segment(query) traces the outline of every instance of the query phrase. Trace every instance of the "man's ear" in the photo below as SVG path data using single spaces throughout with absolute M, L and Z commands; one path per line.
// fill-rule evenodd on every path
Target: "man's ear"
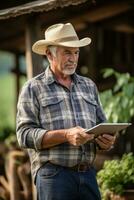
M 52 61 L 53 57 L 52 54 L 48 48 L 46 51 L 46 55 L 50 61 L 51 59 Z

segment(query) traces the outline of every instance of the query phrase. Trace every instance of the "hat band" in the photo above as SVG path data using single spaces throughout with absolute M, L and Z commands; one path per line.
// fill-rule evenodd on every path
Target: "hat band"
M 54 40 L 53 41 L 57 43 L 59 42 L 63 42 L 74 41 L 72 40 L 77 41 L 79 40 L 77 36 L 69 36 L 71 37 L 66 37 Z

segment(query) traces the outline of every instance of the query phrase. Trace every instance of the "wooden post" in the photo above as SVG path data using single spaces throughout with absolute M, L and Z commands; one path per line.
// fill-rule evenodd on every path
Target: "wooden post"
M 27 75 L 28 79 L 29 79 L 37 75 L 43 71 L 42 64 L 43 66 L 43 59 L 41 55 L 38 55 L 32 52 L 32 46 L 34 42 L 40 39 L 39 34 L 40 36 L 40 28 L 39 23 L 36 18 L 32 17 L 30 19 L 29 17 L 27 21 L 26 32 L 26 61 Z M 34 24 L 33 22 L 34 20 Z
M 24 157 L 24 153 L 20 151 L 11 151 L 8 156 L 9 156 L 8 159 L 8 163 L 6 167 L 6 172 L 7 178 L 9 182 L 10 198 L 10 200 L 18 200 L 16 199 L 21 200 L 25 198 L 22 198 L 20 191 L 20 184 L 18 174 L 17 175 L 18 164 L 23 158 Z
M 27 78 L 30 79 L 35 76 L 42 72 L 43 72 L 43 57 L 32 52 L 32 47 L 33 43 L 41 38 L 40 36 L 41 30 L 40 30 L 41 28 L 39 22 L 34 18 L 32 17 L 28 19 L 26 29 L 26 62 L 27 74 Z M 33 200 L 35 200 L 37 199 L 37 195 L 36 188 L 32 180 L 32 186 Z M 34 20 L 34 24 L 33 22 Z
M 16 99 L 15 106 L 17 104 L 18 98 L 20 87 L 20 71 L 19 67 L 20 69 L 19 64 L 19 54 L 16 53 L 15 56 L 15 72 L 14 70 L 16 81 Z
M 92 41 L 90 45 L 89 57 L 88 61 L 89 73 L 89 77 L 90 77 L 94 80 L 96 79 L 97 73 L 97 47 L 96 49 L 97 43 L 97 29 L 96 27 L 92 25 L 89 29 L 91 40 L 92 38 Z

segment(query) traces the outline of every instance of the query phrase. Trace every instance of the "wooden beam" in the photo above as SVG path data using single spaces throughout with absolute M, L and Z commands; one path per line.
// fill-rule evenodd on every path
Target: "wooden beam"
M 40 14 L 39 17 L 40 18 L 42 22 L 46 20 L 46 18 L 48 18 L 47 22 L 43 23 L 42 24 L 42 29 L 44 29 L 53 23 L 53 19 L 55 19 L 55 23 L 59 22 L 61 19 L 62 17 L 62 21 L 66 23 L 68 21 L 75 25 L 76 30 L 79 31 L 86 29 L 87 25 L 87 23 L 91 23 L 92 24 L 97 22 L 101 22 L 103 25 L 103 21 L 107 20 L 107 21 L 112 19 L 113 18 L 117 18 L 118 15 L 123 14 L 133 9 L 131 2 L 131 0 L 127 0 L 129 1 L 120 2 L 122 1 L 112 2 L 105 3 L 104 5 L 97 5 L 93 7 L 89 6 L 85 7 L 87 8 L 81 8 L 80 12 L 77 12 L 74 7 L 74 12 L 70 13 L 70 10 L 71 8 L 63 9 L 58 12 L 55 10 Z M 64 13 L 63 11 L 64 9 Z
M 114 30 L 120 32 L 130 33 L 134 33 L 134 26 L 132 26 L 128 24 L 123 23 L 119 25 L 115 25 Z
M 71 21 L 74 23 L 82 23 L 83 21 L 88 22 L 94 23 L 97 22 L 101 21 L 105 19 L 113 17 L 132 9 L 133 8 L 131 4 L 130 5 L 130 1 L 124 1 L 126 2 L 121 2 L 111 3 L 110 5 L 110 3 L 106 5 L 107 4 L 100 6 L 102 7 L 96 7 L 96 8 L 91 10 L 90 8 L 89 11 L 82 15 L 77 17 L 74 17 Z
M 43 60 L 41 56 L 40 55 L 36 55 L 36 54 L 32 52 L 32 46 L 34 42 L 40 38 L 39 36 L 40 34 L 40 26 L 37 20 L 38 19 L 33 19 L 32 17 L 30 18 L 29 18 L 27 22 L 28 22 L 26 28 L 26 63 L 27 75 L 28 79 L 29 79 L 35 76 L 43 71 L 42 64 L 43 66 Z M 34 20 L 34 24 L 33 22 Z
M 114 17 L 110 19 L 108 19 L 99 24 L 99 25 L 105 29 L 113 30 L 119 32 L 130 33 L 134 33 L 134 29 L 133 16 L 132 18 L 133 14 L 133 11 L 129 12 L 127 12 L 124 14 L 117 16 L 119 17 Z
M 0 20 L 3 19 L 8 19 L 14 17 L 21 16 L 19 15 L 29 14 L 35 12 L 45 12 L 51 10 L 53 10 L 57 8 L 61 8 L 66 7 L 70 5 L 71 6 L 81 4 L 86 2 L 88 0 L 66 0 L 62 1 L 56 0 L 40 0 L 36 1 L 33 1 L 26 4 L 20 5 L 15 7 L 7 8 L 9 9 L 0 10 Z M 90 1 L 91 3 L 91 0 Z
M 20 67 L 19 58 L 19 54 L 16 54 L 15 57 L 15 70 L 16 84 L 16 103 L 18 100 L 19 93 L 20 87 L 20 78 L 19 80 L 20 76 Z

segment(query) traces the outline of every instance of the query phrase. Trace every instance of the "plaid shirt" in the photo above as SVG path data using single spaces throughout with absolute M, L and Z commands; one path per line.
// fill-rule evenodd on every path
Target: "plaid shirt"
M 79 163 L 84 161 L 92 163 L 95 157 L 96 148 L 95 143 L 89 142 L 81 146 L 74 146 L 68 143 L 67 142 L 47 149 L 41 149 L 41 145 L 42 139 L 44 135 L 48 130 L 52 130 L 65 129 L 77 126 L 80 126 L 84 128 L 90 128 L 97 124 L 105 121 L 106 119 L 99 101 L 97 89 L 93 81 L 88 78 L 82 77 L 76 74 L 72 75 L 72 82 L 70 90 L 65 87 L 58 82 L 49 67 L 43 73 L 32 79 L 25 84 L 22 89 L 21 93 L 19 97 L 18 105 L 17 120 L 17 136 L 19 144 L 23 148 L 27 148 L 30 156 L 32 171 L 34 178 L 37 171 L 45 162 L 50 161 L 55 164 L 66 166 L 73 166 Z

